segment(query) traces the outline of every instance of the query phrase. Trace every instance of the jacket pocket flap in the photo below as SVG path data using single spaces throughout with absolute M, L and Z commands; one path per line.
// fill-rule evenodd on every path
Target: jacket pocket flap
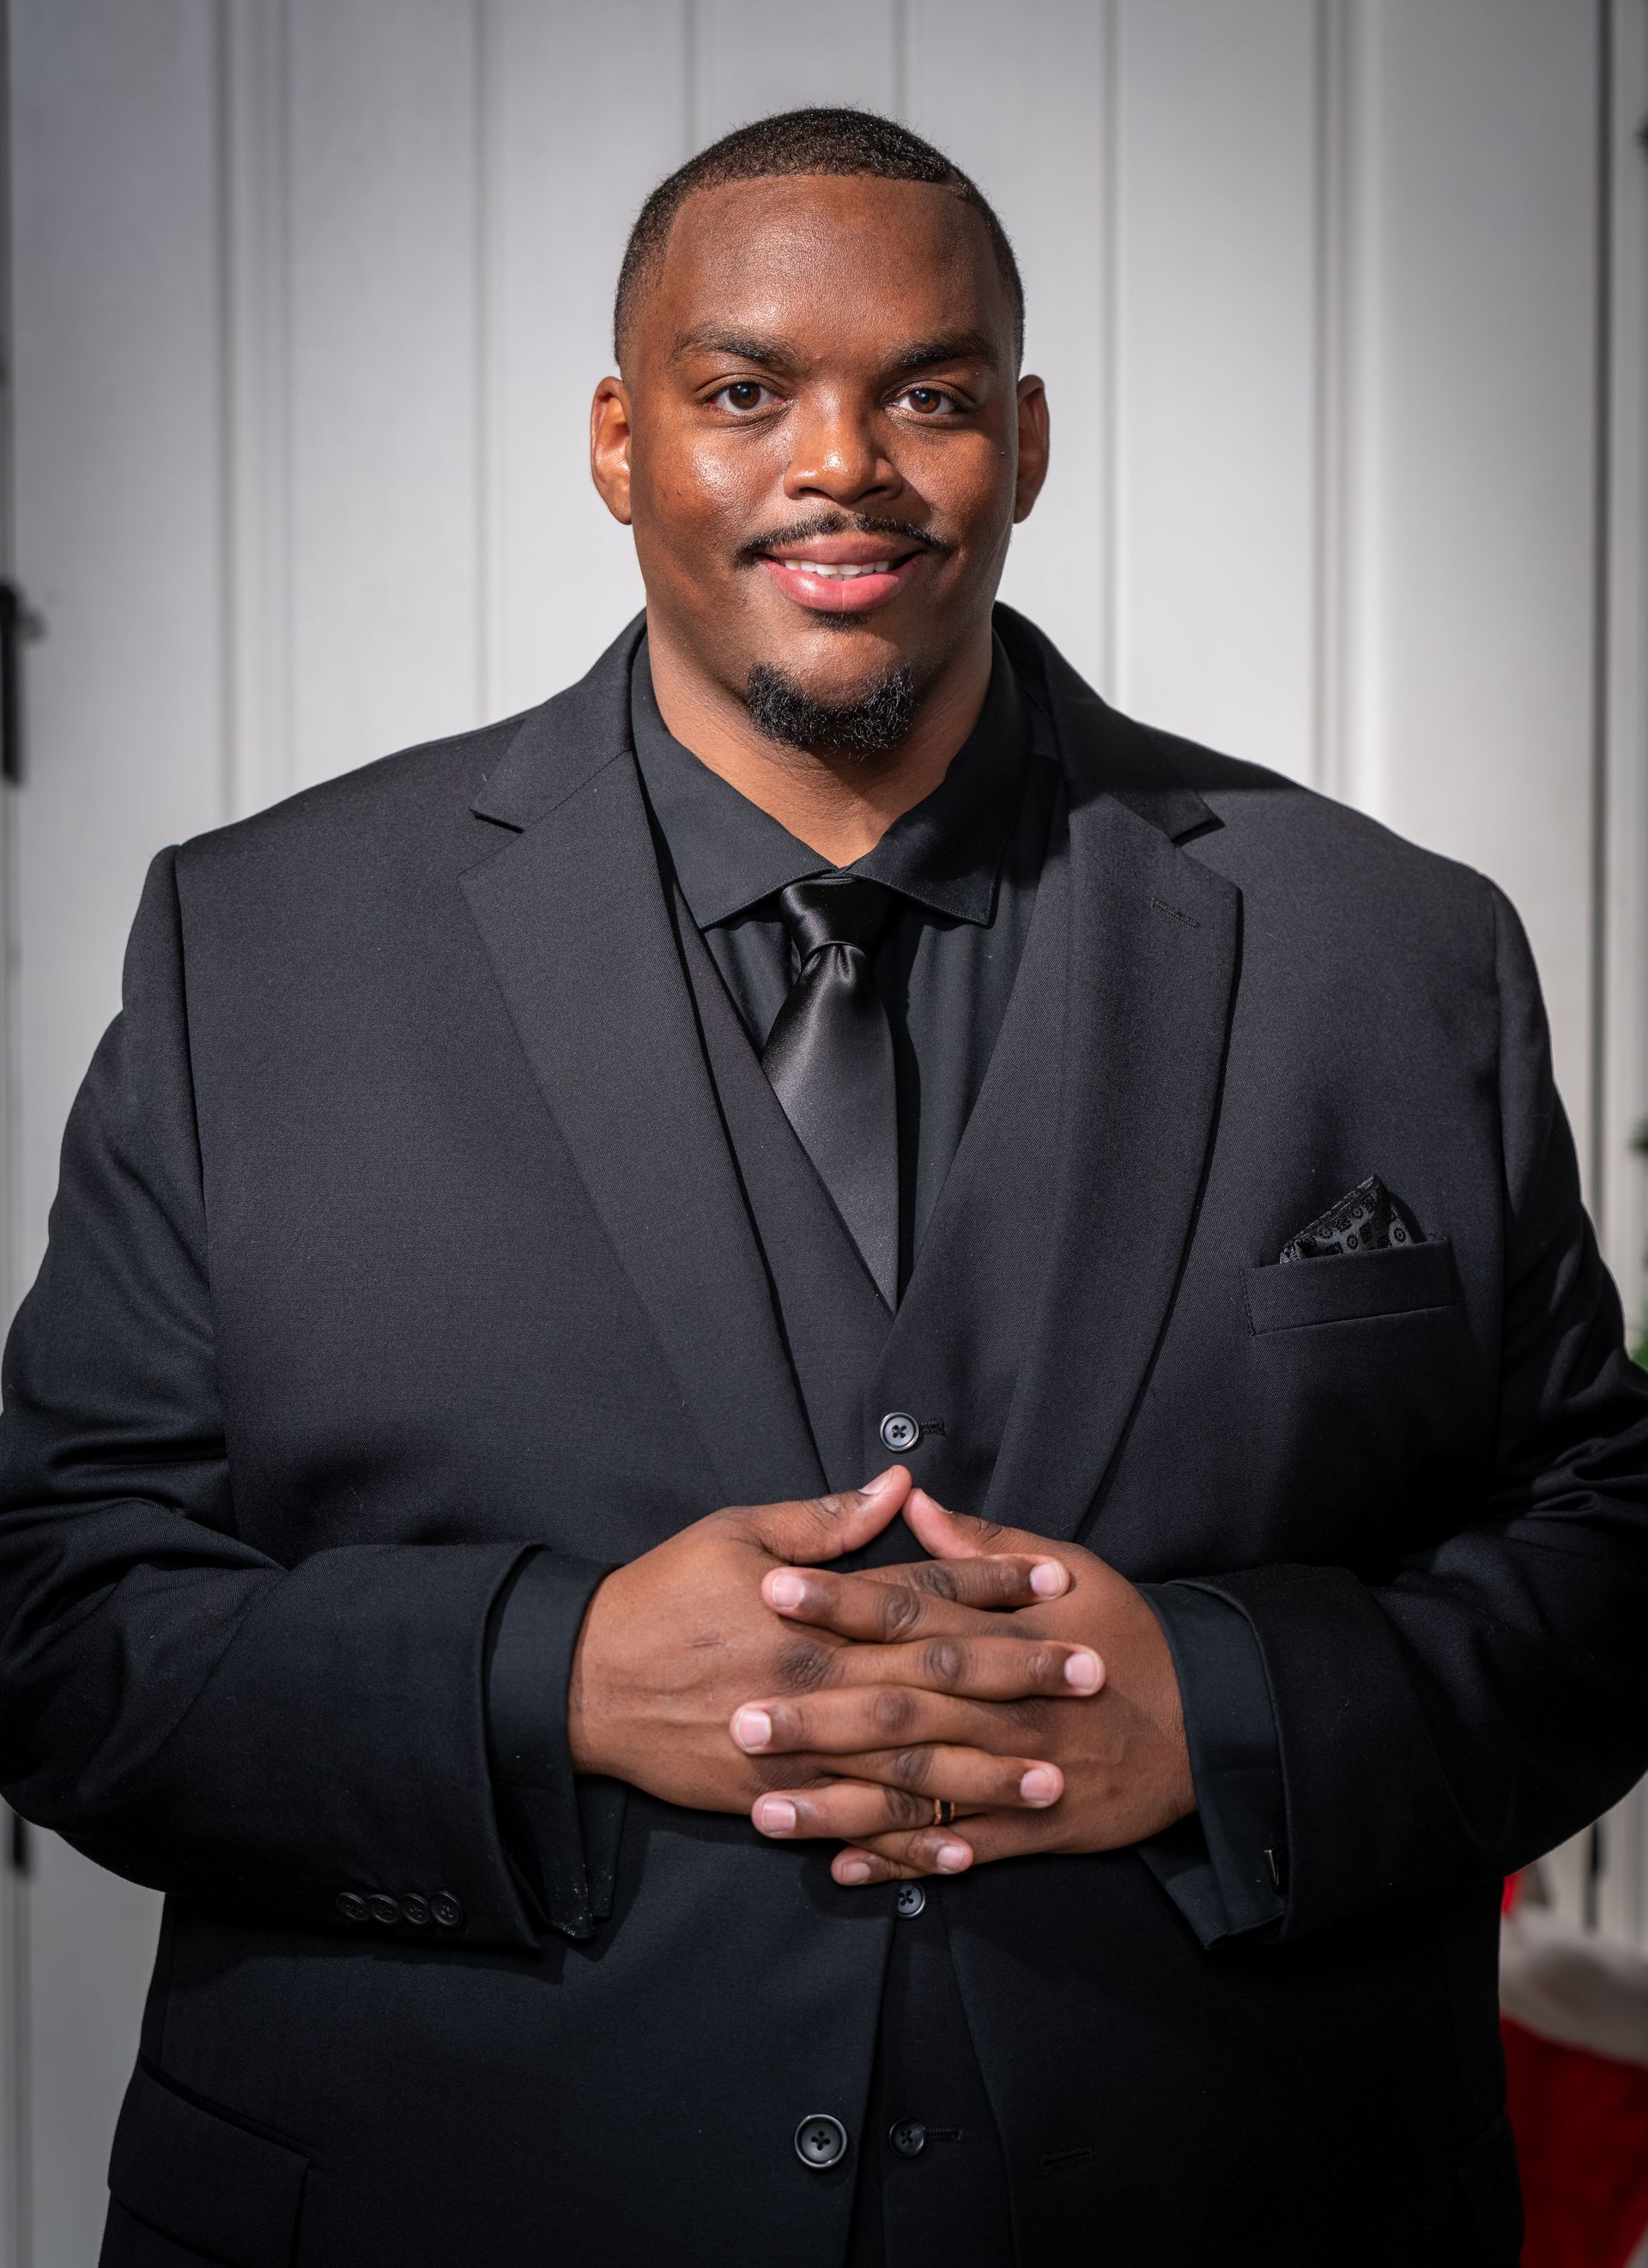
M 1327 1257 L 1243 1269 L 1244 1307 L 1254 1335 L 1315 1324 L 1373 1318 L 1449 1306 L 1458 1300 L 1450 1241 L 1443 1239 L 1343 1257 Z
M 232 2268 L 290 2268 L 309 2160 L 294 2148 L 214 2112 L 180 2093 L 140 2065 L 125 2095 L 113 2144 L 108 2179 L 111 2194 L 123 2207 L 166 2235 Z

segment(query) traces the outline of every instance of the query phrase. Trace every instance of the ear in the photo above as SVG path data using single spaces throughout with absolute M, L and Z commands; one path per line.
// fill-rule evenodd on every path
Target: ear
M 593 397 L 591 414 L 591 468 L 592 480 L 612 515 L 622 524 L 630 525 L 630 447 L 632 434 L 629 398 L 626 386 L 619 377 L 608 375 L 599 383 Z
M 1026 519 L 1038 498 L 1048 468 L 1050 441 L 1048 407 L 1042 380 L 1033 374 L 1019 379 L 1018 388 L 1018 466 L 1013 519 L 1016 524 Z

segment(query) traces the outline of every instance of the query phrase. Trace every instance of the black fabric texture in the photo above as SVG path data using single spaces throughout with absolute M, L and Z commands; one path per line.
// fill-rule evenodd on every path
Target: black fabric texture
M 894 897 L 883 884 L 839 873 L 790 884 L 779 895 L 779 909 L 797 958 L 797 976 L 769 1035 L 761 1058 L 769 1083 L 889 1308 L 896 1304 L 900 1273 L 898 1138 L 893 1047 L 887 1012 L 874 979 L 872 960 L 894 911 Z
M 1229 1602 L 1191 1584 L 1144 1586 L 1144 1591 L 1168 1639 L 1181 1693 L 1198 1811 L 1190 1822 L 1139 1845 L 1141 1854 L 1206 1944 L 1277 1925 L 1284 1908 L 1285 1818 L 1276 1723 L 1257 1639 L 1245 1616 L 1230 1612 Z
M 489 1763 L 511 1854 L 522 1863 L 539 1912 L 551 1926 L 576 1937 L 590 1935 L 603 1902 L 610 1907 L 611 1832 L 604 1839 L 598 1882 L 592 1887 L 578 1794 L 567 1741 L 567 1693 L 575 1647 L 589 1602 L 609 1566 L 538 1550 L 526 1556 L 496 1607 L 485 1672 Z
M 482 1703 L 491 1611 L 527 1551 L 616 1565 L 717 1506 L 815 1493 L 826 1468 L 710 1069 L 689 958 L 715 966 L 663 889 L 628 722 L 635 624 L 578 687 L 526 716 L 366 767 L 158 860 L 131 939 L 122 1007 L 71 1114 L 48 1258 L 7 1344 L 0 1469 L 0 1787 L 20 1812 L 167 1897 L 144 2033 L 147 2081 L 305 2161 L 298 2256 L 307 2268 L 659 2257 L 693 2268 L 841 2268 L 852 2179 L 799 2161 L 797 2122 L 826 2112 L 862 2143 L 894 1900 L 834 1886 L 825 1854 L 629 1793 L 606 1918 L 584 1940 L 539 1922 L 500 1834 Z M 982 1865 L 942 1889 L 953 1977 L 1001 2146 L 1019 2259 L 1318 2268 L 1325 2230 L 1348 2268 L 1514 2261 L 1514 2175 L 1503 2131 L 1496 1959 L 1500 1879 L 1610 1806 L 1648 1764 L 1648 1395 L 1585 1219 L 1527 940 L 1494 887 L 1284 779 L 1131 723 L 1096 697 L 1030 626 L 998 609 L 1002 645 L 1056 746 L 1061 799 L 1011 1005 L 862 1402 L 861 1454 L 889 1409 L 924 1421 L 909 1462 L 961 1508 L 1086 1542 L 1134 1581 L 1210 1589 L 1247 1617 L 1273 1701 L 1287 1830 L 1279 1925 L 1206 1948 L 1136 1850 Z M 1277 1264 L 1287 1239 L 1374 1171 L 1447 1255 L 1446 1300 L 1404 1292 L 1421 1249 Z M 215 2257 L 123 2203 L 109 2222 L 111 2262 Z M 202 2213 L 232 2213 L 242 2161 L 210 2124 L 189 2158 Z M 1260 1274 L 1289 1280 L 1286 1328 L 1253 1329 L 1247 1300 Z M 869 1331 L 859 1307 L 815 1316 L 811 1361 Z M 805 1161 L 769 1089 L 771 1179 Z

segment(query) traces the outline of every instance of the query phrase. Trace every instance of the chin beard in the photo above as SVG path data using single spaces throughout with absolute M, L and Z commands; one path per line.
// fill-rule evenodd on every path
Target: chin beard
M 913 724 L 916 700 L 914 672 L 907 666 L 889 669 L 857 698 L 845 702 L 828 702 L 811 696 L 794 680 L 768 665 L 756 665 L 750 672 L 745 696 L 748 713 L 756 728 L 769 740 L 819 755 L 863 758 L 889 753 L 906 739 Z

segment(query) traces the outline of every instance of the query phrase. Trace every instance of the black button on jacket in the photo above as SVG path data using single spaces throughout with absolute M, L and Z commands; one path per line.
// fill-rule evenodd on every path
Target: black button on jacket
M 487 1747 L 486 1651 L 524 1560 L 577 1586 L 721 1504 L 805 1494 L 823 1477 L 715 1100 L 628 733 L 633 627 L 581 684 L 537 712 L 364 770 L 158 860 L 132 936 L 125 1003 L 72 1114 L 49 1255 L 9 1343 L 0 1500 L 0 1778 L 18 1808 L 168 1897 L 156 1984 L 112 2166 L 111 2264 L 533 2268 L 548 2257 L 836 2268 L 847 2243 L 853 2162 L 803 2163 L 796 2128 L 816 2115 L 861 2134 L 883 1962 L 894 1906 L 834 1889 L 827 1854 L 631 1794 L 603 1918 L 581 1938 L 549 1926 L 512 1859 Z M 1494 1963 L 1498 1877 L 1612 1802 L 1647 1763 L 1648 1398 L 1585 1223 L 1522 932 L 1491 885 L 1284 781 L 1125 721 L 1004 608 L 1001 638 L 1051 718 L 1068 806 L 1062 945 L 1035 1003 L 1063 1038 L 1023 1098 L 1020 1152 L 1046 1167 L 967 1250 L 941 1197 L 894 1322 L 975 1377 L 994 1411 L 985 1509 L 1032 1507 L 1045 1533 L 1085 1538 L 1136 1580 L 1200 1585 L 1246 1617 L 1268 1681 L 1290 1833 L 1276 1930 L 1211 1950 L 1136 1851 L 980 1867 L 940 1901 L 1006 2161 L 1019 2257 L 1284 2268 L 1347 2264 L 1514 2261 L 1514 2175 L 1502 2117 Z M 1289 1236 L 1374 1172 L 1424 1229 L 1410 1249 L 1272 1269 Z M 362 1924 L 338 1907 L 340 1893 L 451 1898 L 462 1926 Z M 965 1314 L 937 1314 L 922 1275 L 977 1286 Z M 556 1867 L 555 1800 L 526 1822 Z

